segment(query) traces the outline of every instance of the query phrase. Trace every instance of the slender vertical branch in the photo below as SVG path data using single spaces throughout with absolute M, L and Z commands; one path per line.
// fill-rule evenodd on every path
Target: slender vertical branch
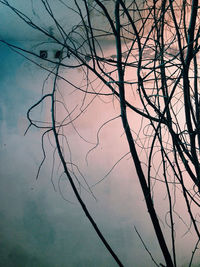
M 135 165 L 137 173 L 141 186 L 145 200 L 152 222 L 158 240 L 165 259 L 166 263 L 168 267 L 172 267 L 174 266 L 168 249 L 159 223 L 158 218 L 153 205 L 150 189 L 148 188 L 144 174 L 141 165 L 135 146 L 127 118 L 125 99 L 124 80 L 124 72 L 122 68 L 122 62 L 121 64 L 122 54 L 121 50 L 120 29 L 120 25 L 119 4 L 120 0 L 117 0 L 115 6 L 115 11 L 116 29 L 117 33 L 116 38 L 117 62 L 118 73 L 119 83 L 120 101 L 121 113 L 121 117 L 123 125 L 126 135 L 133 161 Z
M 51 104 L 52 122 L 52 128 L 54 135 L 55 140 L 58 154 L 62 164 L 64 171 L 67 176 L 73 190 L 73 191 L 85 214 L 88 219 L 99 237 L 104 245 L 107 249 L 113 258 L 119 266 L 123 267 L 123 265 L 108 243 L 99 229 L 96 223 L 90 214 L 78 191 L 75 185 L 72 177 L 67 167 L 67 165 L 64 158 L 59 139 L 59 133 L 58 135 L 56 128 L 55 107 L 55 103 L 56 83 L 58 74 L 59 66 L 58 64 L 57 70 L 54 81 Z

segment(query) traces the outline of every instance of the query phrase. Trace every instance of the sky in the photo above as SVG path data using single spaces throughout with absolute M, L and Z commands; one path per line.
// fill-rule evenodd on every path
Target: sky
M 44 144 L 47 157 L 36 180 L 37 171 L 43 157 L 41 146 L 42 131 L 31 127 L 24 137 L 28 124 L 26 113 L 30 106 L 40 99 L 42 87 L 45 92 L 51 92 L 53 84 L 53 76 L 48 77 L 48 72 L 38 67 L 0 42 L 0 60 L 1 64 L 0 81 L 0 216 L 0 266 L 13 267 L 47 267 L 79 267 L 106 266 L 111 267 L 117 266 L 96 235 L 80 207 L 60 166 L 58 157 L 54 155 L 53 136 L 45 137 Z M 125 266 L 150 267 L 154 265 L 144 248 L 134 228 L 135 226 L 158 262 L 163 262 L 160 250 L 155 237 L 137 178 L 136 172 L 129 156 L 126 156 L 101 183 L 92 187 L 95 198 L 90 194 L 82 189 L 81 195 L 103 233 Z M 99 144 L 96 148 L 98 130 L 104 122 L 119 115 L 119 108 L 117 103 L 104 103 L 104 99 L 95 99 L 84 114 L 74 123 L 79 135 L 72 126 L 67 127 L 66 134 L 72 153 L 73 161 L 79 165 L 90 186 L 94 185 L 106 175 L 119 158 L 129 152 L 119 117 L 102 128 L 99 134 Z M 0 4 L 0 15 L 4 22 L 0 27 L 0 37 L 5 39 L 14 44 L 38 53 L 42 49 L 47 49 L 51 58 L 58 46 L 47 43 L 38 35 L 24 25 L 7 9 Z M 17 4 L 43 26 L 51 30 L 52 24 L 42 12 L 36 2 L 28 1 L 27 5 L 21 0 Z M 68 108 L 73 109 L 77 104 L 80 108 L 83 99 L 83 95 L 75 91 L 66 83 L 59 81 L 58 85 Z M 188 246 L 192 249 L 190 238 L 183 235 L 188 229 L 180 223 L 178 256 L 182 264 L 186 263 L 190 254 Z M 83 83 L 81 70 L 61 70 L 62 75 L 79 84 Z M 50 120 L 50 107 L 48 102 L 31 115 L 39 119 Z M 50 1 L 61 21 L 65 20 L 66 14 L 63 8 L 58 8 L 54 1 Z M 70 20 L 62 22 L 68 27 L 72 25 L 76 17 L 69 12 L 66 17 Z M 110 43 L 105 42 L 106 52 L 112 56 L 114 52 Z M 162 213 L 165 197 L 160 193 L 160 205 L 159 209 Z M 62 105 L 58 109 L 59 118 L 64 117 L 64 109 Z M 138 125 L 138 116 L 133 116 L 132 121 L 133 125 Z M 90 141 L 87 144 L 80 136 Z M 133 101 L 137 102 L 137 97 L 133 95 Z M 92 99 L 86 98 L 85 105 Z M 55 160 L 55 166 L 52 172 L 53 161 Z

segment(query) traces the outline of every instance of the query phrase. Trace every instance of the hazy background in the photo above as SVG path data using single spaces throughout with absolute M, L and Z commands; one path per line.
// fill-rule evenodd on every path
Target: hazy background
M 46 137 L 45 146 L 47 157 L 36 182 L 37 171 L 43 156 L 41 148 L 41 131 L 31 128 L 25 137 L 24 133 L 28 125 L 26 114 L 29 107 L 41 97 L 41 88 L 48 73 L 41 69 L 10 49 L 6 45 L 0 44 L 0 60 L 1 64 L 0 81 L 0 237 L 0 266 L 10 267 L 77 266 L 93 267 L 106 266 L 111 267 L 116 265 L 97 237 L 71 191 L 68 183 L 64 177 L 59 178 L 61 173 L 60 167 L 56 166 L 52 177 L 52 149 Z M 154 266 L 137 235 L 134 229 L 135 225 L 158 263 L 163 261 L 149 218 L 131 160 L 127 156 L 112 172 L 105 180 L 93 188 L 97 201 L 90 195 L 83 191 L 82 196 L 100 228 L 110 244 L 125 266 Z M 95 145 L 87 144 L 69 127 L 68 136 L 73 153 L 74 161 L 80 163 L 83 172 L 89 184 L 93 185 L 103 177 L 117 161 L 121 157 L 128 151 L 119 119 L 103 128 L 100 134 L 100 145 L 88 155 L 88 167 L 85 161 L 85 154 Z M 16 17 L 0 4 L 0 15 L 3 22 L 0 27 L 0 36 L 15 44 L 39 53 L 40 48 L 48 49 L 50 55 L 55 48 L 55 46 L 44 43 L 40 36 L 19 22 Z M 101 125 L 109 118 L 118 115 L 118 108 L 95 100 L 86 114 L 77 121 L 76 126 L 82 136 L 94 143 L 96 142 L 96 133 Z M 191 243 L 183 235 L 187 229 L 180 225 L 178 256 L 183 263 L 187 262 L 192 249 Z M 40 18 L 34 15 L 41 8 L 35 3 L 22 1 L 17 1 L 19 6 L 40 22 L 42 26 L 51 27 L 51 22 L 40 12 Z M 60 81 L 60 87 L 65 93 L 64 98 L 73 105 L 73 101 L 81 101 L 75 93 L 71 95 L 72 89 Z M 55 5 L 56 11 L 62 21 L 67 16 L 66 26 L 73 25 L 75 18 L 71 14 L 67 14 Z M 50 110 L 45 105 L 41 111 L 41 118 L 48 117 Z M 65 74 L 76 80 L 82 75 L 80 71 Z M 51 90 L 53 81 L 50 77 L 45 85 L 45 91 Z M 133 122 L 138 123 L 138 118 L 134 117 Z M 159 197 L 164 201 L 164 195 Z M 159 208 L 162 212 L 162 203 Z M 109 48 L 111 54 L 113 49 Z

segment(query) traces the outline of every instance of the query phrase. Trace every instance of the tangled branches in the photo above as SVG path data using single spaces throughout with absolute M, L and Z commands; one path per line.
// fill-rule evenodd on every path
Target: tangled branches
M 126 154 L 131 156 L 160 248 L 164 257 L 166 266 L 177 266 L 176 239 L 176 217 L 180 216 L 176 210 L 176 205 L 180 200 L 190 220 L 197 241 L 188 266 L 191 266 L 200 238 L 200 230 L 198 221 L 200 200 L 200 124 L 199 67 L 199 8 L 197 0 L 189 1 L 127 1 L 123 0 L 109 1 L 75 1 L 70 5 L 60 0 L 60 4 L 79 18 L 79 23 L 68 32 L 56 16 L 47 0 L 41 0 L 44 10 L 54 22 L 54 35 L 5 0 L 1 0 L 0 4 L 5 5 L 13 11 L 21 20 L 47 37 L 49 41 L 57 44 L 60 48 L 60 55 L 58 60 L 42 59 L 49 62 L 48 70 L 50 75 L 54 77 L 53 88 L 51 92 L 44 92 L 40 100 L 30 108 L 27 114 L 30 125 L 44 130 L 43 138 L 46 134 L 53 134 L 54 138 L 55 150 L 58 154 L 65 173 L 82 208 L 100 238 L 119 266 L 123 265 L 100 231 L 82 199 L 76 183 L 71 156 L 74 152 L 70 150 L 67 139 L 67 130 L 69 126 L 76 130 L 75 123 L 97 99 L 101 105 L 116 105 L 115 114 L 108 118 L 105 108 L 104 120 L 97 131 L 97 141 L 88 152 L 87 157 L 99 144 L 99 133 L 104 126 L 115 120 L 120 118 L 124 136 L 128 145 L 128 150 Z M 166 222 L 170 230 L 171 244 L 168 244 L 161 226 L 157 209 L 157 195 L 158 185 L 166 196 L 166 206 L 165 215 L 170 218 Z M 51 112 L 51 119 L 45 123 L 36 121 L 31 117 L 31 113 L 38 105 L 50 100 Z M 34 61 L 38 55 L 32 52 L 13 45 L 5 40 L 0 40 L 15 50 Z M 62 89 L 58 86 L 61 82 L 66 84 L 72 93 L 79 94 L 79 104 L 74 97 L 68 100 L 64 97 L 66 88 Z M 72 78 L 77 69 L 82 76 L 80 80 Z M 85 180 L 87 190 L 91 193 L 91 188 Z M 134 117 L 139 118 L 137 125 L 134 121 Z M 45 161 L 45 151 L 43 147 L 44 157 Z M 83 186 L 78 181 L 78 186 Z

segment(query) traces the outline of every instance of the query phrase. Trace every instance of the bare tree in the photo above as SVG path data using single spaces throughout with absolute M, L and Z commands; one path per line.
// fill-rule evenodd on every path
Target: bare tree
M 49 75 L 54 76 L 54 84 L 51 92 L 43 93 L 42 97 L 28 110 L 27 115 L 30 125 L 28 129 L 33 126 L 44 130 L 42 141 L 46 135 L 53 135 L 55 144 L 63 169 L 80 204 L 91 224 L 102 241 L 119 266 L 123 265 L 102 234 L 81 197 L 79 188 L 84 187 L 81 183 L 74 170 L 78 168 L 69 156 L 74 153 L 70 149 L 67 139 L 67 127 L 74 124 L 96 98 L 103 99 L 117 106 L 118 110 L 116 117 L 106 120 L 97 133 L 97 144 L 88 151 L 86 159 L 92 150 L 99 146 L 98 138 L 99 132 L 104 126 L 112 121 L 121 119 L 124 133 L 129 149 L 127 153 L 132 159 L 156 236 L 165 261 L 165 266 L 178 266 L 176 248 L 176 221 L 178 216 L 184 223 L 189 218 L 196 240 L 196 244 L 191 254 L 190 267 L 197 251 L 200 239 L 199 217 L 200 193 L 200 110 L 198 56 L 200 47 L 198 42 L 200 33 L 199 22 L 199 8 L 197 0 L 177 1 L 168 0 L 158 1 L 154 0 L 148 1 L 125 0 L 105 1 L 74 0 L 73 6 L 62 0 L 57 0 L 64 8 L 68 9 L 79 17 L 79 21 L 69 33 L 55 16 L 49 0 L 41 0 L 45 10 L 54 23 L 56 34 L 52 34 L 49 30 L 42 27 L 5 0 L 1 0 L 0 4 L 8 7 L 29 26 L 40 32 L 51 41 L 60 46 L 60 50 L 55 60 L 50 62 Z M 68 107 L 59 88 L 59 82 L 64 82 L 72 87 L 81 95 L 82 103 L 80 109 Z M 166 197 L 166 205 L 165 214 L 170 220 L 165 222 L 170 231 L 171 243 L 166 240 L 157 209 L 157 191 L 158 185 Z M 49 100 L 51 107 L 51 121 L 45 122 L 37 122 L 30 116 L 33 110 Z M 40 56 L 9 43 L 5 39 L 1 41 L 37 64 L 37 60 Z M 74 82 L 64 75 L 62 69 L 70 70 L 77 69 L 81 70 L 82 76 L 82 83 Z M 188 218 L 182 218 L 176 206 L 179 201 L 187 213 Z M 106 39 L 112 43 L 113 55 L 107 55 L 107 48 L 102 41 Z M 155 264 L 158 266 L 139 233 L 136 228 L 138 235 Z M 140 116 L 140 125 L 134 125 L 131 120 L 135 116 Z M 66 113 L 61 117 L 58 115 L 60 108 Z M 92 193 L 91 188 L 85 180 L 88 191 Z M 135 103 L 133 93 L 140 100 Z M 39 171 L 45 159 L 45 151 L 43 147 L 44 158 L 40 166 Z M 103 20 L 104 28 L 99 23 L 99 18 Z M 48 62 L 48 57 L 42 59 Z

